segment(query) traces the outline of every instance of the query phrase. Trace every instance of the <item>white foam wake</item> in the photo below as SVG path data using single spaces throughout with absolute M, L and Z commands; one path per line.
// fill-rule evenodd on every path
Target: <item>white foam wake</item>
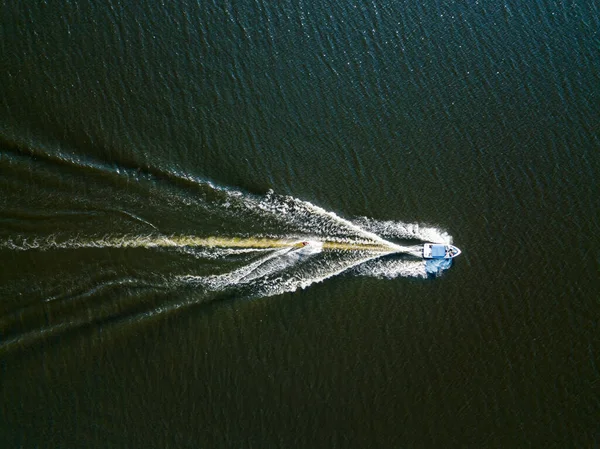
M 452 238 L 447 232 L 435 227 L 422 225 L 417 223 L 406 223 L 398 221 L 386 221 L 365 217 L 361 217 L 356 220 L 356 224 L 371 232 L 375 233 L 384 238 L 399 239 L 414 239 L 426 242 L 452 244 Z
M 421 258 L 422 242 L 450 243 L 452 239 L 448 233 L 436 227 L 363 217 L 345 218 L 305 200 L 269 192 L 265 195 L 256 195 L 215 185 L 211 182 L 172 170 L 125 169 L 93 160 L 79 159 L 60 152 L 55 156 L 39 157 L 37 162 L 26 156 L 12 156 L 13 167 L 7 174 L 17 186 L 31 171 L 31 164 L 36 164 L 50 181 L 39 191 L 27 191 L 30 198 L 53 198 L 38 204 L 26 202 L 13 215 L 7 210 L 0 219 L 0 251 L 31 252 L 27 255 L 13 254 L 9 256 L 26 267 L 42 252 L 43 270 L 20 273 L 0 284 L 0 295 L 7 293 L 28 296 L 27 304 L 14 300 L 10 314 L 4 317 L 5 328 L 21 329 L 20 325 L 41 315 L 56 317 L 40 332 L 31 331 L 32 340 L 47 331 L 53 334 L 94 321 L 108 320 L 133 314 L 131 319 L 150 317 L 194 303 L 211 301 L 221 297 L 255 297 L 275 295 L 302 289 L 343 273 L 387 279 L 438 275 L 450 266 L 451 261 L 426 261 Z M 146 310 L 143 297 L 164 293 L 166 299 Z M 61 171 L 67 170 L 68 177 L 76 188 L 51 190 L 51 185 L 63 185 Z M 11 337 L 17 347 L 23 339 L 16 330 Z M 131 181 L 134 189 L 121 189 L 123 179 Z M 186 289 L 185 294 L 171 295 L 177 289 Z M 103 207 L 105 198 L 110 198 L 111 207 Z M 75 191 L 88 192 L 84 195 L 71 195 Z M 39 313 L 39 303 L 44 305 L 44 314 Z

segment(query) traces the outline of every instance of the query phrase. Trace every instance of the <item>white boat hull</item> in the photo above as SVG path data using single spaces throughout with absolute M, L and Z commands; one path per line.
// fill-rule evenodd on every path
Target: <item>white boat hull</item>
M 423 247 L 423 258 L 428 259 L 451 259 L 457 257 L 461 253 L 460 249 L 453 245 L 439 244 L 429 243 L 425 243 Z

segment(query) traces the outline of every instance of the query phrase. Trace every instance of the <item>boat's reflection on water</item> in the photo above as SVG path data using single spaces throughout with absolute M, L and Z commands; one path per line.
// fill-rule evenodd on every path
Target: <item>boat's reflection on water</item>
M 439 275 L 444 271 L 448 269 L 452 265 L 453 261 L 452 259 L 447 259 L 441 258 L 439 259 L 427 259 L 425 262 L 425 270 L 427 274 L 435 277 Z

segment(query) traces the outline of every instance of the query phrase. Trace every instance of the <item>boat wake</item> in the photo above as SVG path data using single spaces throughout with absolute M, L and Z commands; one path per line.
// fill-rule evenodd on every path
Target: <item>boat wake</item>
M 0 217 L 0 252 L 3 258 L 15 262 L 11 270 L 0 277 L 0 296 L 7 299 L 0 304 L 0 331 L 9 337 L 0 346 L 23 340 L 22 323 L 35 322 L 43 316 L 48 325 L 35 332 L 51 333 L 92 321 L 112 320 L 132 314 L 140 318 L 223 297 L 263 297 L 296 291 L 341 274 L 385 278 L 437 276 L 450 266 L 451 260 L 423 260 L 421 250 L 423 242 L 451 243 L 451 238 L 446 232 L 434 227 L 362 217 L 354 219 L 344 218 L 307 201 L 269 191 L 263 196 L 226 188 L 176 172 L 153 174 L 64 157 L 58 162 L 47 157 L 33 161 L 19 153 L 9 153 L 0 158 L 0 163 L 11 165 L 4 183 L 15 185 L 8 192 L 24 191 L 16 188 L 33 168 L 46 180 L 28 187 L 27 197 L 5 198 Z M 148 308 L 141 307 L 140 298 L 158 295 L 168 298 Z M 40 268 L 30 277 L 27 268 L 33 263 Z M 74 191 L 88 192 L 84 195 L 73 195 Z

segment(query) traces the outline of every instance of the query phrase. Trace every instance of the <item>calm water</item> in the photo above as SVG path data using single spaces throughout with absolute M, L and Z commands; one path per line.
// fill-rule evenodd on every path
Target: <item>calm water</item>
M 0 447 L 218 447 L 381 448 L 600 447 L 600 218 L 600 8 L 595 1 L 454 1 L 211 2 L 62 2 L 1 2 L 0 54 Z M 464 251 L 452 266 L 424 264 L 415 251 L 423 241 L 453 242 Z

